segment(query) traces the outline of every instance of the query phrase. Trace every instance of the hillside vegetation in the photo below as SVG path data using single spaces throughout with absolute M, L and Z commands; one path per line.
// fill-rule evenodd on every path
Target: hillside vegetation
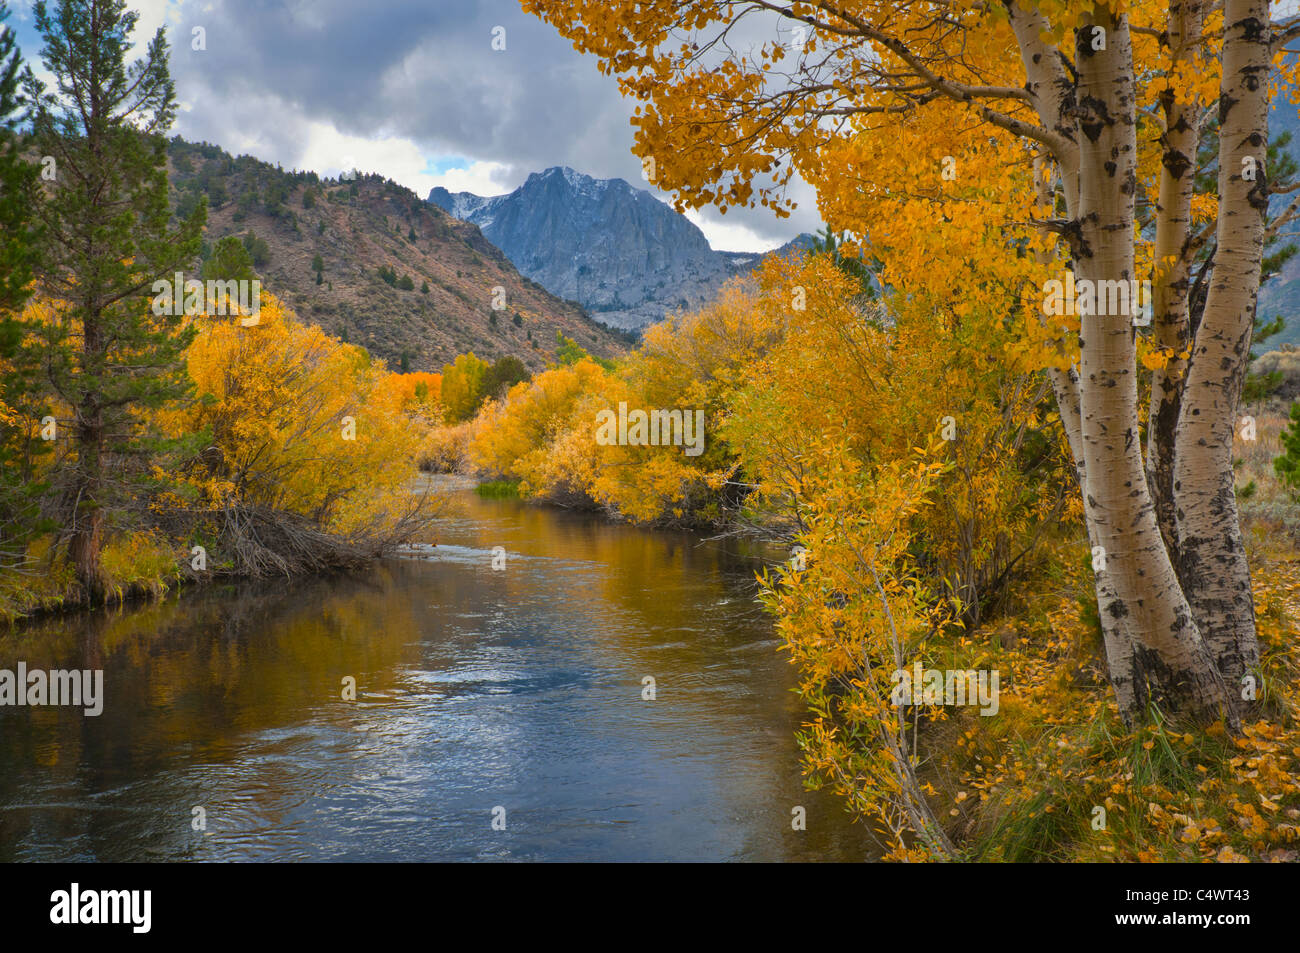
M 396 368 L 431 371 L 469 350 L 490 359 L 513 354 L 531 368 L 540 368 L 559 331 L 578 341 L 595 355 L 609 356 L 619 351 L 625 340 L 591 320 L 577 304 L 557 298 L 521 274 L 475 225 L 458 221 L 396 183 L 373 174 L 342 180 L 321 179 L 315 172 L 288 172 L 250 156 L 233 157 L 215 145 L 189 143 L 177 137 L 168 142 L 168 165 L 172 204 L 178 218 L 184 219 L 205 196 L 210 204 L 202 252 L 208 255 L 221 237 L 235 235 L 246 241 L 265 286 L 297 314 L 343 340 L 358 344 Z

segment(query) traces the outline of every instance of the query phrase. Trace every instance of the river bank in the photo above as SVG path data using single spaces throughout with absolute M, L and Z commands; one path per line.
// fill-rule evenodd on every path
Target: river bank
M 341 534 L 294 513 L 263 508 L 200 514 L 183 509 L 164 515 L 152 526 L 113 537 L 104 545 L 101 557 L 105 586 L 102 598 L 96 602 L 86 596 L 68 559 L 51 558 L 49 536 L 30 544 L 23 568 L 0 573 L 0 623 L 19 625 L 47 617 L 105 607 L 127 607 L 152 601 L 183 588 L 266 578 L 290 580 L 357 570 L 394 553 L 409 539 L 422 532 L 438 515 L 442 493 L 464 490 L 472 482 L 459 477 L 431 478 L 421 473 L 410 482 L 403 514 L 377 530 Z

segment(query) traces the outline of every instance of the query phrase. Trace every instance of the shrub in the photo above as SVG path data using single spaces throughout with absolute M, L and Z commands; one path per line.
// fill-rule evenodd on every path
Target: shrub
M 1292 404 L 1290 411 L 1290 427 L 1281 431 L 1280 440 L 1284 449 L 1274 462 L 1274 467 L 1283 486 L 1287 488 L 1296 499 L 1300 499 L 1300 400 Z

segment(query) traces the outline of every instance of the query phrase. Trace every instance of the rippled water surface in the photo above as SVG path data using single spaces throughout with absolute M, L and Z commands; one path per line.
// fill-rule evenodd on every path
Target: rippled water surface
M 0 860 L 863 860 L 872 852 L 862 825 L 851 825 L 833 796 L 801 787 L 793 732 L 800 718 L 790 665 L 754 601 L 756 557 L 728 543 L 606 524 L 595 518 L 457 493 L 430 546 L 416 558 L 388 560 L 361 576 L 285 584 L 193 589 L 162 603 L 120 612 L 72 616 L 0 636 L 0 668 L 103 668 L 106 702 L 97 719 L 68 708 L 0 707 Z M 807 831 L 791 830 L 791 808 L 807 809 Z M 357 701 L 341 700 L 343 677 L 356 678 Z M 491 568 L 496 545 L 508 551 L 505 571 Z M 641 699 L 645 675 L 656 681 L 656 700 Z M 506 830 L 492 830 L 493 808 L 504 807 Z M 206 812 L 206 832 L 191 829 L 196 806 Z

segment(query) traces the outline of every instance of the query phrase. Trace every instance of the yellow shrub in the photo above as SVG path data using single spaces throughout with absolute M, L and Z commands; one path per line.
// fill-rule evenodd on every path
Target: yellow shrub
M 317 327 L 300 324 L 288 310 L 268 294 L 257 325 L 248 328 L 231 321 L 205 318 L 186 359 L 200 399 L 193 404 L 159 413 L 160 423 L 174 435 L 210 431 L 211 445 L 192 475 L 207 503 L 217 507 L 235 501 L 299 513 L 336 532 L 348 533 L 393 510 L 405 493 L 430 422 L 411 409 L 405 386 L 360 348 L 336 340 Z

